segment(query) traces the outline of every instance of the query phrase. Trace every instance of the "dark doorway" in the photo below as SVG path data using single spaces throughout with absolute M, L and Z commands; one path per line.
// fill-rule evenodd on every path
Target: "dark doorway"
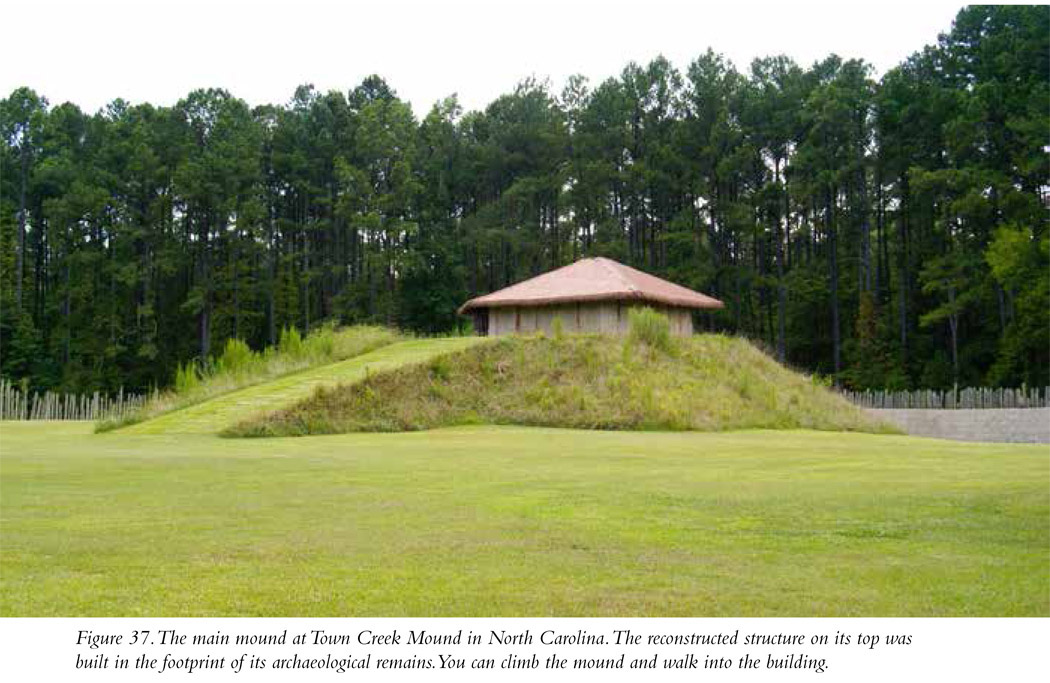
M 472 314 L 474 331 L 477 336 L 488 336 L 489 318 L 489 313 L 488 309 L 483 308 L 481 309 L 473 309 Z

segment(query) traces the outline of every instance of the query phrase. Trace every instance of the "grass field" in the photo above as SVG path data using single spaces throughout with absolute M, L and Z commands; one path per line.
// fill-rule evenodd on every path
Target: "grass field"
M 119 432 L 126 434 L 214 433 L 256 414 L 272 411 L 308 397 L 319 387 L 354 382 L 365 378 L 369 374 L 427 360 L 436 355 L 463 349 L 483 340 L 478 337 L 424 339 L 396 342 L 337 363 L 323 365 L 287 375 L 277 380 L 265 382 L 227 393 L 217 398 L 166 413 L 152 419 L 122 428 Z
M 469 427 L 416 433 L 240 440 L 204 435 L 93 435 L 87 423 L 2 423 L 0 427 L 0 616 L 43 616 L 660 615 L 877 616 L 1050 615 L 1050 451 L 1044 446 L 966 444 L 904 437 L 820 432 L 633 433 L 499 427 Z

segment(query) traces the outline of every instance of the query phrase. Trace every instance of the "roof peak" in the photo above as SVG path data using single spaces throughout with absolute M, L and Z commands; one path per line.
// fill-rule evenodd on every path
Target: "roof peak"
M 603 266 L 608 269 L 613 276 L 622 282 L 625 287 L 630 291 L 638 291 L 638 288 L 624 276 L 622 269 L 624 265 L 614 260 L 599 256 L 593 258 Z
M 588 301 L 645 301 L 672 306 L 695 308 L 722 308 L 722 302 L 604 256 L 584 257 L 572 263 L 522 281 L 484 296 L 472 299 L 461 307 L 460 313 L 476 308 L 511 306 L 535 306 Z

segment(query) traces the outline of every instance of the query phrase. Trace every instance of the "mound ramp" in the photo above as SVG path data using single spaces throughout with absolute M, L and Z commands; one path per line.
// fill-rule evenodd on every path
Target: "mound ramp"
M 371 352 L 339 362 L 297 372 L 273 381 L 245 388 L 117 430 L 121 434 L 169 434 L 192 433 L 198 434 L 217 433 L 227 427 L 257 415 L 272 412 L 289 406 L 312 395 L 318 387 L 327 387 L 357 382 L 374 373 L 426 361 L 436 356 L 460 350 L 481 342 L 484 338 L 474 337 L 413 340 L 391 344 Z

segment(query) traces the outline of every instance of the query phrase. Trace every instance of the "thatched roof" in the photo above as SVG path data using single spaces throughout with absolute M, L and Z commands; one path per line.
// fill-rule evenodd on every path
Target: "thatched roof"
M 537 306 L 563 303 L 603 301 L 646 301 L 664 305 L 704 309 L 723 308 L 721 301 L 624 265 L 610 259 L 600 257 L 585 259 L 466 302 L 458 311 L 464 313 L 473 309 L 512 306 Z

